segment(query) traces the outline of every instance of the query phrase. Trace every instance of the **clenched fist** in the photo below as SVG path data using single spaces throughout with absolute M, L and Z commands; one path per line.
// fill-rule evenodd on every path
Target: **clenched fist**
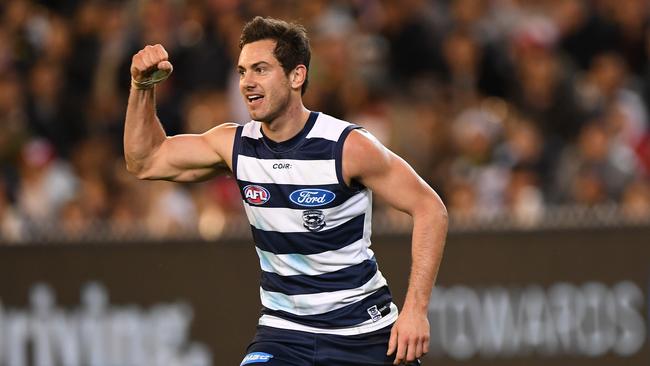
M 155 84 L 164 80 L 170 75 L 173 69 L 172 65 L 168 60 L 168 53 L 161 44 L 152 45 L 148 45 L 133 56 L 130 70 L 132 78 L 132 85 L 139 89 L 151 89 Z

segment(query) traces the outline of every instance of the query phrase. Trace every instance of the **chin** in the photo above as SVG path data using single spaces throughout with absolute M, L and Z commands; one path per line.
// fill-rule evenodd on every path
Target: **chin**
M 252 120 L 257 120 L 258 117 L 259 119 L 260 114 L 259 112 L 248 109 L 248 111 L 249 115 Z
M 264 115 L 258 112 L 255 112 L 249 111 L 249 114 L 252 120 L 262 122 L 264 121 Z
M 270 113 L 265 113 L 258 111 L 249 111 L 252 120 L 260 122 L 269 122 L 273 120 L 274 116 Z

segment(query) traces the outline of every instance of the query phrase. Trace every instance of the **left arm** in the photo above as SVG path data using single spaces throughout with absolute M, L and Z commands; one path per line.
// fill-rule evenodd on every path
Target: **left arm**
M 395 365 L 405 361 L 410 362 L 428 352 L 430 332 L 427 316 L 428 304 L 442 256 L 447 230 L 447 210 L 438 195 L 405 161 L 390 151 L 369 134 L 362 131 L 356 130 L 351 132 L 344 144 L 343 153 L 343 174 L 348 185 L 353 179 L 360 182 L 393 207 L 412 216 L 413 220 L 412 247 L 412 265 L 406 297 L 402 311 L 392 329 L 388 351 L 389 355 L 397 351 Z

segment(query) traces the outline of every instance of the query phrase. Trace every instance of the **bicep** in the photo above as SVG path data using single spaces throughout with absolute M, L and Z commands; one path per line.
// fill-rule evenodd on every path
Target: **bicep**
M 176 181 L 196 181 L 205 179 L 228 170 L 234 137 L 234 126 L 220 125 L 201 135 L 186 134 L 167 137 L 155 153 L 151 169 L 153 174 L 151 178 L 156 179 L 164 179 Z
M 175 135 L 177 136 L 168 137 L 161 147 L 161 158 L 165 159 L 166 163 L 175 168 L 180 169 L 189 169 L 206 168 L 212 165 L 222 163 L 223 159 L 211 146 L 203 135 Z

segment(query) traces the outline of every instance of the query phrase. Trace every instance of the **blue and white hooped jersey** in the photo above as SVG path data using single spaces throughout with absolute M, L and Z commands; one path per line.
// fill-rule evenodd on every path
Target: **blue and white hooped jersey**
M 374 254 L 370 248 L 372 193 L 363 186 L 350 187 L 344 182 L 342 174 L 342 152 L 344 140 L 356 126 L 321 113 L 312 112 L 302 131 L 288 141 L 276 143 L 263 136 L 260 122 L 252 121 L 238 128 L 233 149 L 233 170 L 242 195 L 244 208 L 250 223 L 262 271 L 260 293 L 263 309 L 259 325 L 318 333 L 349 335 L 371 332 L 389 325 L 397 319 L 397 308 L 393 303 L 386 281 L 378 269 Z

